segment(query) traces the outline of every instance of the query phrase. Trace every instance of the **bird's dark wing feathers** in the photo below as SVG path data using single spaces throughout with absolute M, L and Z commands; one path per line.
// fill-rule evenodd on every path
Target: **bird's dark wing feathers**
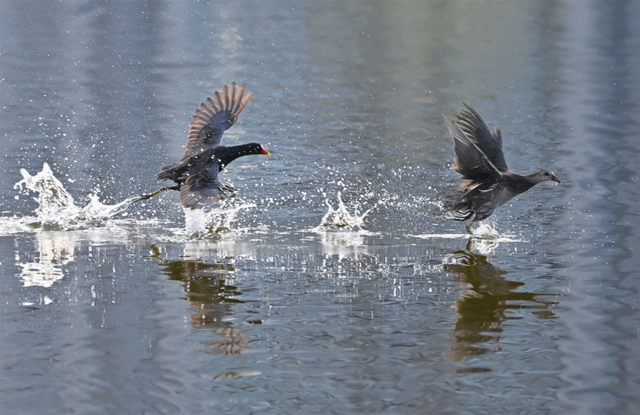
M 184 207 L 195 209 L 200 209 L 212 203 L 220 200 L 226 197 L 222 189 L 222 187 L 218 179 L 219 163 L 215 162 L 210 164 L 207 168 L 195 174 L 188 176 L 180 188 L 180 200 Z
M 454 145 L 455 158 L 453 170 L 462 175 L 465 179 L 477 182 L 494 178 L 500 177 L 501 173 L 491 162 L 475 142 L 470 139 L 461 129 L 456 121 L 449 120 L 445 118 L 445 123 L 452 137 Z
M 193 116 L 193 121 L 190 126 L 187 144 L 185 152 L 181 160 L 183 162 L 202 151 L 206 149 L 220 145 L 221 140 L 224 132 L 233 126 L 237 120 L 239 115 L 247 105 L 252 97 L 252 92 L 244 95 L 245 85 L 238 87 L 233 82 L 229 88 L 226 84 L 222 90 L 222 94 L 215 90 L 213 99 L 209 97 L 204 104 L 202 103 Z
M 463 104 L 465 108 L 463 108 L 457 118 L 457 123 L 466 136 L 481 150 L 495 167 L 501 172 L 506 172 L 509 170 L 502 150 L 502 139 L 500 127 L 496 127 L 492 133 L 489 129 L 486 123 L 478 112 L 473 108 L 467 104 Z

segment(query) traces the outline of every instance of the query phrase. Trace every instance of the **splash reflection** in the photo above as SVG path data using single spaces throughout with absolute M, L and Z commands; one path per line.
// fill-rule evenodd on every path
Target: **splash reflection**
M 484 354 L 491 351 L 500 351 L 500 343 L 503 322 L 511 318 L 505 314 L 506 310 L 527 308 L 542 309 L 546 311 L 534 313 L 540 317 L 553 318 L 553 313 L 550 309 L 556 302 L 544 301 L 539 297 L 546 294 L 522 291 L 521 287 L 525 284 L 521 282 L 509 280 L 503 276 L 509 273 L 492 265 L 484 255 L 475 254 L 470 250 L 472 242 L 468 242 L 466 250 L 457 251 L 445 259 L 444 270 L 458 275 L 457 281 L 466 286 L 461 299 L 456 303 L 455 308 L 458 316 L 452 332 L 453 339 L 446 357 L 452 361 L 462 361 L 471 357 Z
M 65 276 L 62 267 L 72 261 L 74 257 L 74 250 L 72 242 L 67 236 L 57 235 L 48 235 L 41 232 L 37 234 L 37 240 L 36 251 L 39 257 L 33 261 L 21 262 L 19 255 L 19 251 L 16 251 L 16 256 L 17 264 L 23 269 L 19 276 L 25 287 L 38 286 L 48 288 Z

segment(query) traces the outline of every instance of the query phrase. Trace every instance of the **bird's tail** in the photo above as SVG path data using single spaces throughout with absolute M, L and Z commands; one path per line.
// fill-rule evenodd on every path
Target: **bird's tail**
M 163 167 L 161 171 L 156 176 L 158 180 L 167 179 L 176 181 L 177 171 L 177 167 L 181 166 L 179 165 L 181 164 L 177 163 L 175 164 L 174 164 Z

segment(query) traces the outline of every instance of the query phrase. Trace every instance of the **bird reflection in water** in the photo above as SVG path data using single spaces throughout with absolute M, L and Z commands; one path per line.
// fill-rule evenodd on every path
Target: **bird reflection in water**
M 163 260 L 162 267 L 162 272 L 169 276 L 170 280 L 182 281 L 186 299 L 194 312 L 191 316 L 190 323 L 194 329 L 208 329 L 223 339 L 207 343 L 213 347 L 212 353 L 229 355 L 240 354 L 248 342 L 247 335 L 230 321 L 230 316 L 233 316 L 233 304 L 242 303 L 238 298 L 241 294 L 236 287 L 227 282 L 233 278 L 234 269 L 231 263 L 209 263 L 192 260 L 179 260 L 173 261 Z M 160 258 L 160 252 L 158 248 L 153 246 L 154 256 Z
M 523 282 L 509 280 L 504 277 L 508 272 L 495 267 L 488 261 L 486 256 L 475 254 L 471 251 L 471 239 L 467 244 L 466 250 L 457 251 L 449 258 L 449 262 L 443 266 L 445 270 L 457 275 L 457 281 L 468 286 L 455 306 L 458 316 L 452 332 L 453 339 L 446 357 L 451 361 L 462 361 L 470 357 L 501 350 L 499 345 L 502 335 L 502 322 L 513 319 L 505 314 L 506 310 L 513 309 L 538 309 L 533 313 L 542 318 L 553 318 L 555 314 L 549 309 L 558 302 L 550 301 L 545 301 L 540 298 L 545 293 L 535 293 L 515 290 L 524 285 Z M 482 368 L 474 368 L 469 370 L 478 371 Z

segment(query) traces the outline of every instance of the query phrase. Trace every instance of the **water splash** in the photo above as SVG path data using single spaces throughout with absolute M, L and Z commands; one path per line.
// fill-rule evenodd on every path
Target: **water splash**
M 257 207 L 252 203 L 247 203 L 234 206 L 227 206 L 227 201 L 225 200 L 218 206 L 210 210 L 183 208 L 185 215 L 185 230 L 189 237 L 196 238 L 211 235 L 218 235 L 225 232 L 230 232 L 232 229 L 232 224 L 235 220 L 241 211 Z
M 74 199 L 55 176 L 47 163 L 43 163 L 43 170 L 33 176 L 24 169 L 19 170 L 24 178 L 14 185 L 14 189 L 18 189 L 22 195 L 31 192 L 37 193 L 35 199 L 39 205 L 35 212 L 38 218 L 29 225 L 36 228 L 57 229 L 69 230 L 74 229 L 80 229 L 90 226 L 100 226 L 109 219 L 124 211 L 139 198 L 131 197 L 115 205 L 106 205 L 100 202 L 97 195 L 90 195 L 90 202 L 83 208 L 76 205 Z
M 501 234 L 490 222 L 478 222 L 472 229 L 472 233 L 450 233 L 428 234 L 409 235 L 407 236 L 423 239 L 460 239 L 472 241 L 474 247 L 482 254 L 486 255 L 493 252 L 501 243 L 523 242 L 518 236 L 510 234 Z
M 340 192 L 338 192 L 337 198 L 338 202 L 338 206 L 335 210 L 328 200 L 325 201 L 328 207 L 328 211 L 323 217 L 320 224 L 315 230 L 334 230 L 359 231 L 363 231 L 364 219 L 369 212 L 370 208 L 360 215 L 356 208 L 353 214 L 350 213 L 342 200 Z
M 471 229 L 472 233 L 439 233 L 429 234 L 407 235 L 409 236 L 424 239 L 464 239 L 483 240 L 499 242 L 522 242 L 516 235 L 500 233 L 491 223 L 479 222 Z
M 207 215 L 205 211 L 201 209 L 192 209 L 182 207 L 185 214 L 185 230 L 188 235 L 193 236 L 206 233 L 208 232 L 207 221 Z
M 328 207 L 328 210 L 317 227 L 313 228 L 312 231 L 320 236 L 320 241 L 322 245 L 322 250 L 325 255 L 344 257 L 357 257 L 361 254 L 366 254 L 368 250 L 363 237 L 373 234 L 364 229 L 364 219 L 371 209 L 369 209 L 360 214 L 357 208 L 353 208 L 353 213 L 349 212 L 342 199 L 339 191 L 337 195 L 338 204 L 337 209 L 333 207 L 329 200 L 325 201 Z
M 74 205 L 73 197 L 68 193 L 60 181 L 54 175 L 47 162 L 44 162 L 42 171 L 32 177 L 24 168 L 19 171 L 24 178 L 14 185 L 14 189 L 18 189 L 23 190 L 23 186 L 32 191 L 38 193 L 36 200 L 39 204 L 40 208 L 51 207 L 66 207 Z
M 501 239 L 499 238 L 509 237 L 509 235 L 501 235 L 492 223 L 488 222 L 478 222 L 475 226 L 471 228 L 472 234 L 470 235 L 474 238 L 483 239 Z

